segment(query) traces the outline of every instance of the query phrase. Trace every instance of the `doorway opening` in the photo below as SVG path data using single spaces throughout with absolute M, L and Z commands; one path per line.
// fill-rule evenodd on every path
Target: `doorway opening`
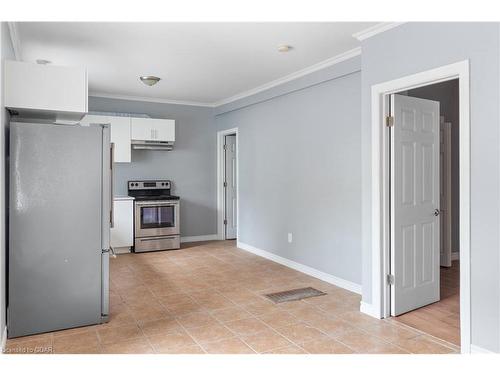
M 218 132 L 217 142 L 218 172 L 218 179 L 217 183 L 218 191 L 218 237 L 222 240 L 234 240 L 238 238 L 238 221 L 239 205 L 238 182 L 238 129 L 234 128 Z
M 392 94 L 389 106 L 394 123 L 389 132 L 391 148 L 390 158 L 391 198 L 391 268 L 390 275 L 400 275 L 398 282 L 391 283 L 391 315 L 395 320 L 458 346 L 460 341 L 459 214 L 459 79 L 450 80 Z M 433 217 L 426 211 L 435 211 Z
M 388 318 L 432 304 L 451 291 L 440 291 L 441 284 L 453 283 L 453 278 L 459 279 L 459 286 L 453 288 L 460 293 L 453 298 L 459 301 L 458 311 L 460 346 L 462 353 L 469 353 L 471 349 L 470 244 L 470 127 L 469 62 L 466 60 L 372 86 L 371 168 L 372 172 L 371 227 L 371 302 L 362 301 L 360 310 L 377 318 Z M 413 90 L 454 80 L 458 83 L 458 100 L 459 104 L 458 129 L 458 194 L 458 245 L 459 261 L 455 263 L 455 275 L 443 268 L 443 283 L 440 283 L 441 257 L 445 263 L 447 255 L 440 252 L 441 213 L 440 168 L 440 124 L 439 105 L 436 101 L 403 95 Z M 399 112 L 399 119 L 391 116 Z M 443 122 L 452 122 L 445 118 Z

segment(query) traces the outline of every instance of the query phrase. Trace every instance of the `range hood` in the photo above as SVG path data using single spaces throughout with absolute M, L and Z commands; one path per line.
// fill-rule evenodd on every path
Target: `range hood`
M 132 147 L 132 149 L 137 150 L 147 150 L 168 151 L 172 151 L 174 142 L 170 141 L 145 140 L 133 140 L 131 141 Z

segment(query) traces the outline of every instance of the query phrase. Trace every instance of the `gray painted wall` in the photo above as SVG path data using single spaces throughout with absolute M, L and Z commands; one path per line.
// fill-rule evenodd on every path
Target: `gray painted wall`
M 239 127 L 239 241 L 273 253 L 357 284 L 361 283 L 361 218 L 360 189 L 361 179 L 360 88 L 359 57 L 338 65 L 338 72 L 333 69 L 323 72 L 323 80 L 331 79 L 308 87 L 292 87 L 294 91 L 283 95 L 280 87 L 244 102 L 245 107 L 239 109 L 227 108 L 232 111 L 216 116 L 217 130 Z M 293 243 L 287 243 L 287 232 L 293 233 Z
M 132 163 L 117 163 L 115 170 L 115 195 L 127 195 L 127 181 L 133 179 L 150 179 L 161 178 L 173 180 L 173 193 L 181 197 L 181 236 L 195 236 L 216 234 L 217 230 L 216 217 L 216 138 L 213 112 L 212 108 L 111 99 L 89 97 L 89 110 L 130 113 L 143 113 L 155 118 L 168 118 L 176 120 L 176 140 L 173 151 L 169 152 L 158 151 L 132 150 Z
M 371 117 L 371 85 L 467 59 L 470 61 L 471 180 L 471 260 L 472 344 L 490 350 L 499 351 L 500 316 L 499 229 L 500 225 L 499 214 L 500 189 L 499 178 L 500 167 L 499 117 L 499 23 L 406 23 L 362 42 L 362 150 L 363 244 L 363 301 L 371 303 L 371 157 Z
M 452 182 L 451 207 L 451 214 L 452 240 L 451 242 L 452 252 L 459 252 L 459 193 L 460 192 L 459 185 L 459 89 L 458 80 L 443 82 L 432 85 L 414 89 L 407 92 L 407 95 L 414 97 L 438 101 L 440 102 L 440 114 L 445 117 L 445 122 L 451 122 L 451 178 Z
M 6 156 L 7 152 L 6 147 L 9 116 L 4 106 L 3 89 L 0 92 L 0 170 L 0 215 L 1 219 L 0 230 L 0 339 L 4 333 L 6 325 L 6 248 L 6 232 L 7 219 L 6 206 L 6 172 L 5 168 L 6 164 Z M 3 88 L 3 64 L 4 60 L 14 60 L 14 54 L 10 38 L 8 26 L 6 22 L 1 22 L 0 29 L 0 58 L 1 62 L 0 83 L 0 88 Z
M 360 71 L 361 65 L 361 57 L 358 55 L 344 61 L 311 73 L 279 85 L 272 88 L 255 94 L 217 107 L 214 111 L 216 115 L 239 109 L 247 106 L 275 98 L 285 94 L 321 83 L 325 81 L 337 78 L 347 74 L 351 74 L 355 71 Z

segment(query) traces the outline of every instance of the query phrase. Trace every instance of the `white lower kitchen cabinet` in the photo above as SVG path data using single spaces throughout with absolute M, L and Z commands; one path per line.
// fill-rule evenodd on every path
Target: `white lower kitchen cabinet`
M 134 240 L 133 215 L 134 205 L 134 200 L 130 197 L 114 197 L 114 224 L 111 230 L 111 245 L 116 253 L 123 253 L 130 252 L 130 248 L 133 246 Z

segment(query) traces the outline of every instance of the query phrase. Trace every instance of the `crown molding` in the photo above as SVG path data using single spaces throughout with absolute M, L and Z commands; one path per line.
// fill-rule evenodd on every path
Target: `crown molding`
M 119 95 L 107 93 L 97 92 L 93 92 L 89 92 L 89 97 L 96 97 L 114 99 L 135 101 L 150 102 L 155 103 L 170 104 L 191 106 L 206 107 L 212 107 L 215 106 L 211 103 L 191 101 L 187 101 L 164 99 L 160 98 L 146 97 L 139 96 Z
M 313 65 L 290 74 L 257 87 L 240 93 L 230 97 L 212 103 L 189 101 L 184 101 L 156 98 L 136 96 L 120 95 L 98 92 L 89 92 L 89 96 L 95 97 L 124 100 L 138 101 L 158 103 L 206 107 L 214 108 L 262 92 L 290 81 L 339 63 L 359 55 L 361 54 L 361 48 L 358 47 Z
M 359 55 L 361 54 L 361 47 L 358 47 L 330 58 L 308 67 L 262 85 L 216 102 L 212 103 L 212 107 L 218 107 L 222 105 L 227 104 L 246 97 L 254 95 L 285 83 L 309 74 L 331 66 Z
M 9 30 L 10 38 L 12 43 L 15 59 L 18 61 L 22 61 L 21 45 L 19 37 L 19 35 L 16 22 L 7 22 Z
M 362 41 L 374 36 L 380 33 L 384 32 L 401 25 L 405 23 L 406 22 L 383 22 L 353 34 L 351 35 L 359 41 Z

